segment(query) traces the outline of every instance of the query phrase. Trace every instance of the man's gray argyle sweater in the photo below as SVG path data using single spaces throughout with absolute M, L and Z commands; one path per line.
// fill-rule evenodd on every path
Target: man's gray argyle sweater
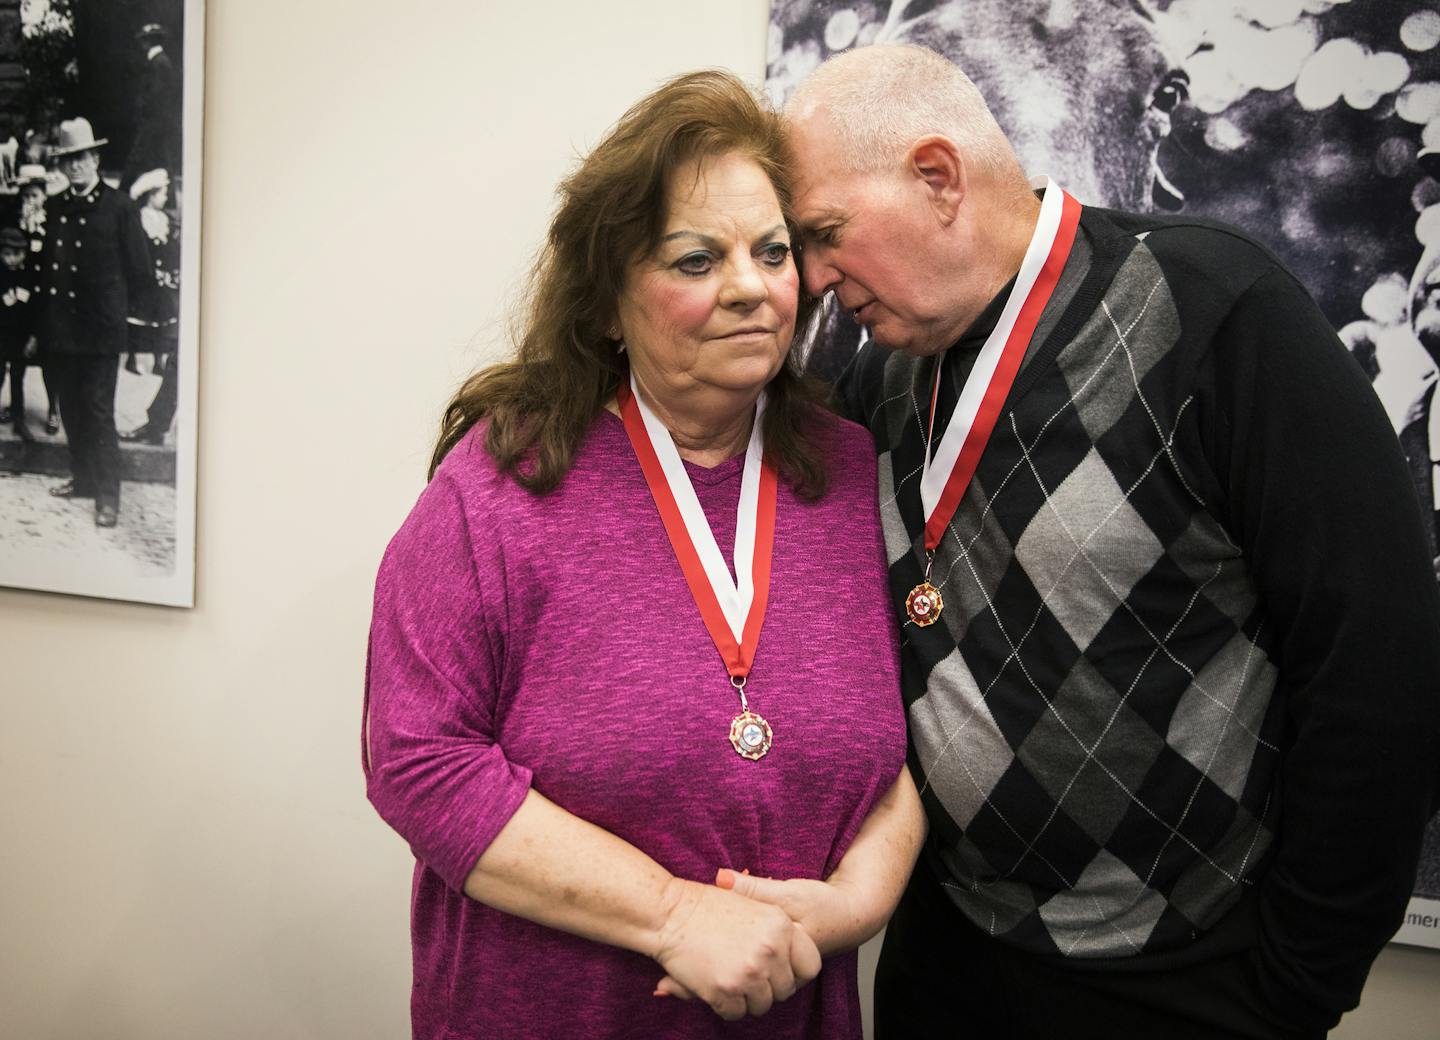
M 838 387 L 847 414 L 871 429 L 880 453 L 880 492 L 893 598 L 903 627 L 903 678 L 915 772 L 932 828 L 923 860 L 967 918 L 990 935 L 1037 954 L 1079 959 L 1176 960 L 1213 929 L 1230 948 L 1261 947 L 1265 990 L 1298 1021 L 1327 1021 L 1356 1000 L 1369 962 L 1400 920 L 1436 785 L 1440 607 L 1416 502 L 1394 435 L 1364 377 L 1307 294 L 1265 250 L 1233 229 L 1085 209 L 1080 234 L 973 479 L 937 551 L 932 578 L 946 601 L 940 621 L 926 629 L 905 622 L 901 605 L 925 567 L 920 479 L 934 366 L 943 365 L 935 442 L 1009 287 L 938 363 L 864 346 Z

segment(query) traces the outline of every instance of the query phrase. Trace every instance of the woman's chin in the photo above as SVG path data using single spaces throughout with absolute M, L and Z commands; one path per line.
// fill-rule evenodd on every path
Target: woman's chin
M 771 349 L 762 355 L 758 353 L 752 356 L 731 359 L 712 368 L 702 381 L 716 388 L 738 393 L 745 392 L 756 393 L 773 379 L 783 365 L 784 354 L 778 356 Z

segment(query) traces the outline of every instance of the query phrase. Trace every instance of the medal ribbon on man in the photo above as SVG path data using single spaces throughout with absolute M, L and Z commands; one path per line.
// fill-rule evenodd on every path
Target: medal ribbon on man
M 921 496 L 925 519 L 926 567 L 923 582 L 912 589 L 904 603 L 908 620 L 921 628 L 937 621 L 944 607 L 940 589 L 930 582 L 935 552 L 974 475 L 1043 312 L 1057 285 L 1073 246 L 1081 210 L 1080 203 L 1046 177 L 1040 215 L 1016 279 L 995 327 L 987 338 L 960 393 L 943 436 L 932 457 L 931 448 L 944 354 L 937 357 L 921 482 Z

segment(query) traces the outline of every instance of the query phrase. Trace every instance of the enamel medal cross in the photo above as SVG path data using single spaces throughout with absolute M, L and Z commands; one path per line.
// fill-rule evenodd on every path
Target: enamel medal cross
M 938 588 L 930 583 L 927 572 L 927 579 L 912 589 L 906 598 L 905 607 L 907 619 L 918 627 L 928 627 L 938 620 L 944 605 L 943 598 Z

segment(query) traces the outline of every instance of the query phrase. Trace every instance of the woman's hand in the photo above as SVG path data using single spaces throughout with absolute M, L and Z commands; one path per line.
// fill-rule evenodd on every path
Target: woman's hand
M 828 881 L 805 879 L 776 879 L 753 876 L 723 868 L 717 872 L 716 885 L 756 901 L 771 904 L 781 909 L 813 939 L 819 949 L 826 953 L 850 948 L 857 933 L 865 930 L 873 913 L 865 900 L 866 894 L 837 874 Z
M 656 989 L 656 995 L 703 999 L 723 1019 L 732 1020 L 765 1014 L 775 1002 L 787 999 L 819 973 L 821 961 L 815 942 L 781 908 L 716 887 L 675 879 L 669 884 L 666 895 L 668 906 L 654 957 L 668 973 Z
M 908 769 L 902 769 L 893 785 L 874 805 L 840 863 L 827 880 L 758 878 L 721 868 L 714 888 L 672 879 L 666 891 L 674 892 L 656 957 L 669 973 L 656 988 L 656 996 L 702 997 L 725 1019 L 766 1012 L 775 1000 L 783 1000 L 819 973 L 819 956 L 855 948 L 879 932 L 899 901 L 927 829 L 919 797 Z M 789 971 L 779 964 L 788 950 Z
M 890 789 L 876 802 L 834 872 L 825 880 L 760 878 L 722 868 L 717 874 L 716 885 L 753 900 L 778 906 L 803 928 L 824 956 L 855 948 L 881 931 L 898 903 L 928 828 L 921 803 L 909 770 L 902 769 Z

